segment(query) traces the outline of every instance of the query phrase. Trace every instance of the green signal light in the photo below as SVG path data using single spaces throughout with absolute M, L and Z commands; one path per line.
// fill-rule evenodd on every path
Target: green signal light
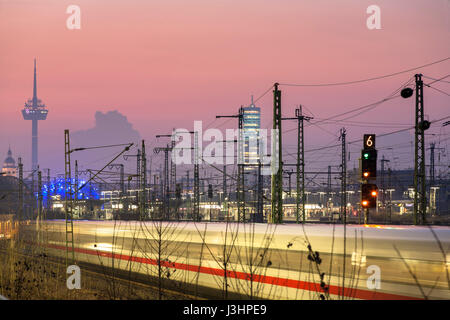
M 368 159 L 369 158 L 369 154 L 368 153 L 364 153 L 364 155 L 363 155 L 365 159 Z

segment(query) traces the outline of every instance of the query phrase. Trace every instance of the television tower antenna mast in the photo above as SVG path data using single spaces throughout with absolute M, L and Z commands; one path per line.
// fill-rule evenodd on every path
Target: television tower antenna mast
M 33 94 L 33 98 L 28 100 L 27 101 L 24 106 L 24 109 L 22 109 L 22 113 L 24 120 L 32 120 L 32 170 L 36 169 L 38 165 L 38 120 L 46 120 L 48 112 L 48 110 L 41 100 L 37 98 L 37 88 L 36 65 L 36 59 L 34 59 L 34 71 Z

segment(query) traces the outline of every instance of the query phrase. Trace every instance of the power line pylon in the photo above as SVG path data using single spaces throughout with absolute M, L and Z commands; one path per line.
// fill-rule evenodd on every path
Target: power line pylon
M 304 120 L 308 121 L 314 118 L 312 117 L 302 115 L 302 107 L 300 104 L 299 108 L 295 109 L 295 117 L 291 118 L 282 118 L 282 120 L 297 120 L 298 124 L 297 154 L 296 175 L 296 222 L 299 223 L 300 217 L 300 211 L 302 218 L 302 223 L 304 223 L 306 218 L 305 211 L 306 196 L 305 191 L 305 172 L 304 149 Z
M 18 160 L 19 178 L 19 201 L 18 216 L 19 224 L 23 217 L 24 205 L 24 200 L 23 173 L 23 165 L 22 160 L 19 156 Z
M 227 169 L 226 163 L 224 163 L 223 168 L 223 199 L 225 202 L 225 198 L 227 197 L 227 180 L 226 167 Z
M 124 165 L 122 164 L 114 164 L 114 163 L 109 166 L 109 168 L 119 168 L 119 180 L 120 188 L 119 199 L 119 203 L 118 207 L 120 210 L 120 205 L 122 205 L 122 207 L 123 211 L 127 212 L 128 211 L 128 207 L 127 192 L 125 186 L 125 180 Z
M 327 177 L 327 214 L 331 213 L 330 212 L 332 201 L 332 195 L 331 178 L 331 166 L 328 166 Z
M 385 224 L 387 221 L 387 216 L 386 203 L 385 205 L 386 199 L 386 194 L 385 175 L 385 163 L 390 162 L 390 160 L 385 159 L 384 155 L 383 154 L 381 161 L 381 172 L 380 183 L 382 192 L 381 194 L 381 198 L 382 206 L 384 211 L 385 219 Z
M 171 193 L 175 191 L 176 187 L 176 152 L 172 152 L 171 154 L 170 169 L 170 180 L 167 185 Z M 170 137 L 171 139 L 171 151 L 175 151 L 175 143 L 176 145 L 175 137 L 177 136 L 177 132 L 174 128 L 171 134 L 164 134 L 156 135 L 156 138 L 166 137 Z M 166 147 L 169 148 L 169 146 Z
M 346 191 L 347 187 L 346 178 L 347 173 L 346 172 L 346 129 L 342 127 L 340 134 L 340 138 L 342 147 L 341 162 L 341 197 L 340 210 L 341 220 L 345 225 L 346 221 L 346 215 L 347 195 Z
M 428 129 L 430 125 L 430 122 L 424 120 L 423 86 L 422 74 L 415 74 L 416 86 L 416 95 L 415 118 L 415 155 L 414 178 L 414 224 L 419 224 L 417 223 L 426 224 L 426 184 L 425 161 L 425 142 L 424 131 Z
M 169 171 L 169 158 L 168 153 L 172 151 L 173 147 L 167 144 L 166 147 L 158 147 L 154 148 L 154 153 L 157 154 L 161 151 L 165 152 L 164 153 L 164 170 L 163 191 L 163 202 L 165 220 L 169 218 L 169 196 L 170 192 Z
M 435 175 L 435 166 L 434 159 L 435 143 L 433 142 L 431 143 L 430 144 L 430 186 L 434 185 Z
M 238 112 L 239 113 L 235 115 L 223 116 L 219 115 L 215 118 L 238 118 L 238 137 L 237 144 L 238 142 L 237 151 L 237 158 L 238 172 L 236 190 L 237 201 L 238 215 L 238 222 L 245 222 L 245 187 L 244 168 L 245 164 L 244 153 L 244 139 L 243 124 L 244 110 L 242 106 L 241 106 Z M 232 142 L 230 141 L 222 141 L 225 142 Z
M 393 190 L 389 190 L 388 202 L 389 216 L 389 223 L 392 223 L 392 191 Z M 388 185 L 390 189 L 392 188 L 392 172 L 391 168 L 388 168 Z
M 440 148 L 435 146 L 435 142 L 431 142 L 433 143 L 430 143 L 430 149 L 429 147 L 430 153 L 430 169 L 429 176 L 430 174 L 429 181 L 430 186 L 431 186 L 435 185 L 436 181 L 435 168 L 435 150 L 443 150 L 446 148 Z
M 190 175 L 189 170 L 186 170 L 186 190 L 189 190 L 190 186 L 190 181 L 189 183 L 190 177 Z
M 122 205 L 125 212 L 128 212 L 128 190 L 127 192 L 125 188 L 124 171 L 124 165 L 122 164 L 120 164 L 120 183 L 121 191 L 120 202 L 124 202 Z
M 73 205 L 75 209 L 76 210 L 78 203 L 78 192 L 79 180 L 78 163 L 76 159 L 75 161 L 75 177 L 74 190 L 74 194 Z
M 42 172 L 39 170 L 37 174 L 38 180 L 38 215 L 37 219 L 38 237 L 38 244 L 42 239 L 41 240 L 42 229 L 41 231 L 43 218 L 42 215 L 43 208 L 42 204 L 43 200 L 42 189 Z
M 228 199 L 227 197 L 229 196 L 228 192 L 227 181 L 227 161 L 226 159 L 223 165 L 222 177 L 223 181 L 222 180 L 223 197 L 222 201 L 223 205 L 223 211 L 224 215 L 225 215 Z M 236 143 L 239 141 L 235 139 L 232 140 L 225 140 L 219 141 L 217 142 L 228 143 L 232 143 L 230 142 Z M 230 190 L 230 194 L 231 196 L 231 192 Z M 227 149 L 227 147 L 224 148 Z
M 171 190 L 173 193 L 176 189 L 176 152 L 173 152 L 171 155 L 171 167 L 170 171 L 171 181 Z M 171 143 L 172 151 L 175 147 L 176 142 L 174 139 L 174 135 L 172 135 L 172 139 Z M 175 132 L 175 129 L 173 129 L 173 132 Z
M 167 137 L 171 137 L 171 145 L 170 149 L 171 153 L 170 170 L 170 180 L 164 189 L 166 191 L 169 198 L 167 202 L 170 203 L 170 199 L 169 194 L 175 194 L 175 190 L 177 189 L 177 185 L 176 164 L 177 166 L 176 150 L 181 149 L 193 149 L 191 148 L 175 148 L 176 142 L 176 137 L 182 132 L 178 132 L 174 127 L 171 134 L 164 134 L 156 135 L 156 138 Z M 194 134 L 194 131 L 189 131 L 188 134 Z M 168 168 L 168 156 L 167 159 L 167 163 L 166 167 Z M 177 210 L 177 217 L 178 215 L 178 207 Z M 168 144 L 166 148 L 169 148 Z M 167 175 L 168 177 L 168 172 Z
M 263 182 L 262 171 L 261 173 L 262 167 L 261 160 L 259 157 L 258 161 L 257 182 L 257 209 L 255 222 L 260 223 L 264 222 L 263 221 L 263 210 L 264 206 L 263 201 Z
M 146 192 L 147 182 L 147 162 L 146 157 L 145 142 L 146 141 L 142 140 L 142 147 L 141 172 L 141 189 L 142 187 L 140 202 L 140 217 L 142 221 L 145 217 L 146 219 L 147 211 L 147 196 Z
M 435 142 L 431 142 L 429 150 L 430 150 L 430 162 L 429 183 L 428 189 L 429 191 L 429 204 L 430 214 L 436 214 L 436 208 L 437 198 L 436 200 L 437 191 L 440 187 L 436 186 L 435 165 L 435 150 L 441 150 L 445 148 L 440 148 L 435 146 Z
M 48 168 L 47 171 L 47 197 L 46 206 L 47 214 L 50 210 L 51 208 L 51 204 L 50 187 L 51 180 L 50 175 L 50 168 Z
M 71 171 L 71 154 L 70 143 L 69 130 L 64 130 L 65 140 L 65 219 L 66 241 L 66 266 L 72 265 L 75 261 L 74 246 L 73 223 L 73 205 L 72 194 Z M 70 259 L 69 257 L 69 251 L 71 251 Z
M 35 177 L 36 171 L 37 169 L 32 169 L 31 178 L 32 178 L 31 185 L 32 202 L 31 203 L 31 211 L 30 218 L 32 219 L 34 214 L 34 210 L 36 206 L 35 191 Z M 36 168 L 39 166 L 37 164 Z
M 124 160 L 128 160 L 128 157 L 136 157 L 136 176 L 135 174 L 136 180 L 136 204 L 138 207 L 140 203 L 139 199 L 139 195 L 141 182 L 141 152 L 139 148 L 136 155 L 128 155 L 130 154 L 123 155 Z M 133 175 L 128 177 L 128 183 L 132 179 Z M 130 189 L 129 186 L 128 189 Z M 129 205 L 129 203 L 126 204 Z
M 139 190 L 140 192 L 141 178 L 141 152 L 139 148 L 138 148 L 136 156 L 136 162 L 137 160 L 136 167 L 136 176 L 137 174 L 136 183 L 136 205 L 139 206 L 140 201 Z
M 238 144 L 238 172 L 237 191 L 238 213 L 238 222 L 245 222 L 245 215 L 246 217 L 245 208 L 245 185 L 244 168 L 245 164 L 244 157 L 244 146 L 245 140 L 244 142 L 243 121 L 243 117 L 244 111 L 242 106 L 239 110 L 238 119 L 239 119 L 238 126 L 239 141 Z
M 289 197 L 291 196 L 291 189 L 292 191 L 291 184 L 291 175 L 294 174 L 294 171 L 291 170 L 291 171 L 284 170 L 283 174 L 287 174 L 288 178 L 288 188 L 287 192 Z
M 199 179 L 199 165 L 200 161 L 199 154 L 199 140 L 198 133 L 196 130 L 194 133 L 194 190 L 193 217 L 194 221 L 200 221 L 200 215 L 199 211 L 200 205 L 200 200 Z
M 271 217 L 272 223 L 282 223 L 283 219 L 282 185 L 283 178 L 282 173 L 283 173 L 282 150 L 282 134 L 281 101 L 281 92 L 278 88 L 279 83 L 275 83 L 273 93 L 273 127 L 274 131 L 271 135 L 276 134 L 278 137 L 278 141 L 272 140 L 272 168 L 271 191 L 271 196 L 272 212 Z

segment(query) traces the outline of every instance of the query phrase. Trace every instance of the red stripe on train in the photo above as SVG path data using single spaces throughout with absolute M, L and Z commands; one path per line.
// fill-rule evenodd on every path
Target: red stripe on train
M 335 295 L 339 295 L 367 300 L 423 300 L 419 298 L 394 294 L 372 291 L 361 289 L 356 289 L 344 288 L 342 293 L 342 287 L 331 285 L 329 287 L 329 293 Z M 298 289 L 318 292 L 322 292 L 320 286 L 316 283 L 277 277 L 257 275 L 253 275 L 253 281 L 268 284 Z M 158 260 L 154 259 L 118 254 L 95 250 L 79 248 L 74 248 L 75 252 L 130 261 L 146 264 L 157 265 Z M 161 261 L 161 265 L 165 267 L 220 276 L 225 276 L 225 271 L 221 269 L 208 267 L 202 267 L 188 264 L 165 261 Z M 243 280 L 250 280 L 252 276 L 244 272 L 232 271 L 227 271 L 227 277 Z M 66 250 L 65 246 L 49 244 L 45 246 L 56 249 Z

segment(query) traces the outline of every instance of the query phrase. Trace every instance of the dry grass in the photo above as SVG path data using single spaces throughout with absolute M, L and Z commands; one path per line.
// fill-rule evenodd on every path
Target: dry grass
M 114 299 L 129 300 L 146 300 L 162 298 L 158 289 L 142 283 L 128 281 L 125 277 L 116 275 L 114 272 L 103 270 L 99 272 L 89 270 L 81 266 L 81 289 L 70 290 L 65 286 L 68 276 L 64 260 L 48 256 L 44 248 L 30 245 L 28 240 L 16 238 L 8 240 L 4 239 L 0 240 L 0 294 L 10 299 L 17 300 L 109 300 Z M 186 298 L 176 294 L 167 293 L 163 296 L 167 299 L 175 299 Z M 114 294 L 111 294 L 111 287 L 114 283 Z

